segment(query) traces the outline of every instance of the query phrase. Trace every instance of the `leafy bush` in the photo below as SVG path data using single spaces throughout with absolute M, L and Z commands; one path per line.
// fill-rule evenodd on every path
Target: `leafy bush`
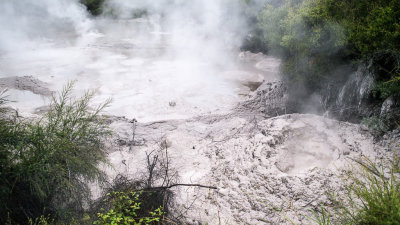
M 332 56 L 341 52 L 345 45 L 346 39 L 344 31 L 341 25 L 334 21 L 326 19 L 324 10 L 319 6 L 317 1 L 308 0 L 302 1 L 288 0 L 277 7 L 272 5 L 267 5 L 264 10 L 260 13 L 258 20 L 266 43 L 271 51 L 281 55 L 283 59 L 282 69 L 284 74 L 290 85 L 304 86 L 312 90 L 321 88 L 321 83 L 330 78 L 330 71 L 337 67 L 338 60 L 332 60 Z
M 376 1 L 368 0 L 364 1 L 328 0 L 320 0 L 319 4 L 326 13 L 327 19 L 336 21 L 344 27 L 346 34 L 347 49 L 350 54 L 359 59 L 364 59 L 372 62 L 374 71 L 378 82 L 375 88 L 376 96 L 383 100 L 392 95 L 399 99 L 400 91 L 400 82 L 397 81 L 400 74 L 400 2 L 397 0 L 380 0 Z
M 33 220 L 31 219 L 27 220 L 29 221 L 29 225 L 50 225 L 55 224 L 55 223 L 54 219 L 50 218 L 50 216 L 46 217 L 42 215 L 42 216 L 39 217 Z
M 371 0 L 357 1 L 335 0 L 319 0 L 319 5 L 325 10 L 326 14 L 329 19 L 339 21 L 346 29 L 349 44 L 351 45 L 354 50 L 364 54 L 386 51 L 391 52 L 400 50 L 400 5 L 398 0 Z
M 391 96 L 392 96 L 397 99 L 399 99 L 400 97 L 400 76 L 397 76 L 392 79 L 388 81 L 381 81 L 376 84 L 374 90 L 373 89 L 375 97 L 378 97 L 382 99 L 386 99 Z
M 384 52 L 400 52 L 400 5 L 398 0 L 383 0 L 375 1 L 371 0 L 359 1 L 335 0 L 287 0 L 283 3 L 278 5 L 267 4 L 259 16 L 260 26 L 264 31 L 264 37 L 272 48 L 287 48 L 286 51 L 290 51 L 304 52 L 321 51 L 320 48 L 328 47 L 329 52 L 334 52 L 332 48 L 346 46 L 350 52 L 366 55 L 369 53 Z M 293 50 L 288 48 L 293 46 Z
M 83 210 L 84 203 L 89 200 L 90 194 L 87 184 L 88 181 L 102 181 L 104 175 L 97 167 L 98 163 L 107 161 L 102 150 L 102 139 L 111 133 L 98 114 L 108 105 L 109 101 L 90 111 L 89 103 L 95 92 L 88 92 L 80 99 L 71 98 L 72 84 L 70 82 L 58 96 L 54 96 L 48 113 L 39 120 L 35 121 L 28 121 L 20 118 L 8 119 L 3 119 L 0 124 L 0 177 L 1 181 L 0 186 L 0 220 L 4 220 L 9 215 L 13 223 L 25 224 L 29 218 L 35 218 L 49 214 L 62 220 L 67 220 Z
M 108 210 L 102 213 L 98 213 L 98 219 L 93 224 L 103 225 L 114 224 L 133 224 L 137 225 L 146 224 L 155 224 L 160 221 L 163 214 L 162 208 L 161 206 L 156 209 L 145 213 L 147 215 L 143 215 L 143 211 L 141 214 L 139 211 L 141 209 L 141 205 L 140 196 L 143 195 L 143 191 L 138 192 L 132 191 L 128 191 L 126 192 L 116 192 L 108 193 L 107 198 L 103 200 L 110 205 Z
M 263 37 L 253 37 L 259 43 L 264 43 L 269 51 L 280 55 L 283 59 L 282 70 L 286 78 L 292 86 L 304 86 L 309 90 L 314 91 L 322 88 L 325 83 L 336 79 L 334 71 L 338 66 L 349 63 L 353 60 L 361 60 L 372 61 L 374 65 L 372 68 L 376 68 L 381 71 L 376 73 L 378 80 L 383 81 L 380 90 L 386 90 L 381 93 L 398 93 L 400 84 L 396 82 L 385 82 L 399 76 L 400 68 L 400 5 L 398 0 L 381 0 L 377 1 L 371 0 L 359 1 L 337 0 L 286 0 L 279 4 L 267 4 L 258 17 L 259 28 Z M 389 58 L 390 63 L 382 62 Z

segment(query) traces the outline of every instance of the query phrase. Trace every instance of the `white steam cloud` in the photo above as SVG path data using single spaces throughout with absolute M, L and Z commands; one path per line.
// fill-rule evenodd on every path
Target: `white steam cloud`
M 72 0 L 38 0 L 34 1 L 28 0 L 4 0 L 0 2 L 0 26 L 1 30 L 0 41 L 0 51 L 9 51 L 24 50 L 24 48 L 31 48 L 46 41 L 54 41 L 56 40 L 71 41 L 70 35 L 80 36 L 86 34 L 92 27 L 92 22 L 87 16 L 85 8 L 76 1 Z
M 245 18 L 243 16 L 243 1 L 221 0 L 206 1 L 202 0 L 192 0 L 188 1 L 180 0 L 167 0 L 149 1 L 133 0 L 129 1 L 123 0 L 110 0 L 106 6 L 108 10 L 112 11 L 121 18 L 126 18 L 132 15 L 133 10 L 146 10 L 150 15 L 152 22 L 158 25 L 154 27 L 154 32 L 163 32 L 169 37 L 168 47 L 169 53 L 183 57 L 191 58 L 196 57 L 206 58 L 210 61 L 217 62 L 231 55 L 225 52 L 234 48 L 237 49 L 240 45 L 244 37 L 248 32 Z
M 99 92 L 98 102 L 112 96 L 114 101 L 109 111 L 113 114 L 135 117 L 143 121 L 189 117 L 206 113 L 226 110 L 235 104 L 246 89 L 241 83 L 248 81 L 258 81 L 265 79 L 262 69 L 247 65 L 238 59 L 239 47 L 248 30 L 243 11 L 243 0 L 233 0 L 109 0 L 105 6 L 104 15 L 94 18 L 87 13 L 85 7 L 76 0 L 2 0 L 0 6 L 0 77 L 31 75 L 50 84 L 52 89 L 59 90 L 68 80 L 77 80 L 78 91 L 90 88 L 98 88 Z M 140 18 L 132 16 L 140 10 L 147 13 Z M 175 107 L 170 106 L 170 102 L 176 103 Z

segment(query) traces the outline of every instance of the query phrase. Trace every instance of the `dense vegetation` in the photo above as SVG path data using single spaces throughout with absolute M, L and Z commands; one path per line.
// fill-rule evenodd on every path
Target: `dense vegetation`
M 337 79 L 335 69 L 344 64 L 362 60 L 372 62 L 378 82 L 376 86 L 376 98 L 386 98 L 391 95 L 399 97 L 400 84 L 399 80 L 400 66 L 400 0 L 368 0 L 358 1 L 336 0 L 286 0 L 284 1 L 270 1 L 258 16 L 258 26 L 255 34 L 262 34 L 258 38 L 268 51 L 278 54 L 284 58 L 283 71 L 290 83 L 295 86 L 305 85 L 309 90 L 317 90 L 324 87 L 325 82 Z

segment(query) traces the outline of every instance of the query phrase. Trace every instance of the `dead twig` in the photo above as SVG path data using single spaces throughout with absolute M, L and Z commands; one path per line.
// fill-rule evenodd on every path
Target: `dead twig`
M 153 156 L 153 158 L 151 161 L 150 157 L 152 153 L 152 152 L 149 154 L 146 153 L 147 160 L 148 176 L 147 182 L 147 186 L 149 189 L 152 185 L 154 170 L 157 164 L 158 159 L 158 155 Z

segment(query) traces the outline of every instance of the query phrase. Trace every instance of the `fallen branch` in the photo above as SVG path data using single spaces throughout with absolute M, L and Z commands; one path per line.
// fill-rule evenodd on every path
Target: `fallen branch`
M 218 188 L 213 186 L 209 186 L 197 184 L 175 184 L 168 186 L 154 187 L 146 188 L 149 189 L 169 189 L 177 186 L 181 186 L 196 187 L 205 188 L 214 189 L 218 189 Z

